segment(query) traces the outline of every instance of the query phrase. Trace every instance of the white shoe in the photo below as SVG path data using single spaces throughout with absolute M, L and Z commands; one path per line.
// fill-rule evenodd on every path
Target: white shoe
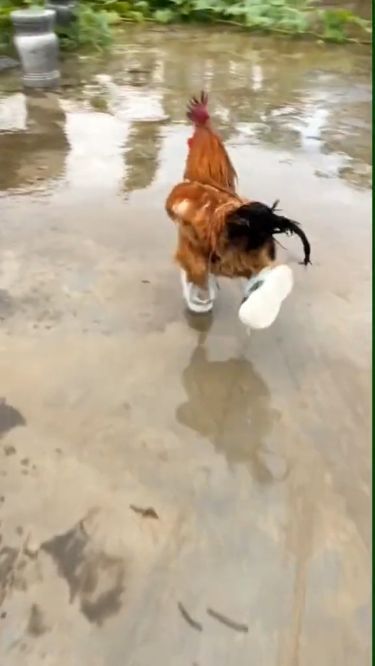
M 188 281 L 185 271 L 181 270 L 181 281 L 184 299 L 189 310 L 194 313 L 199 314 L 207 313 L 212 310 L 216 294 L 216 284 L 213 276 L 209 274 L 208 283 L 208 289 L 203 289 Z
M 282 303 L 292 290 L 293 284 L 293 273 L 289 266 L 285 265 L 279 265 L 275 267 L 263 269 L 261 272 L 249 280 L 246 290 L 245 298 L 239 310 L 239 320 L 248 327 L 255 329 L 261 329 L 269 327 L 276 319 Z

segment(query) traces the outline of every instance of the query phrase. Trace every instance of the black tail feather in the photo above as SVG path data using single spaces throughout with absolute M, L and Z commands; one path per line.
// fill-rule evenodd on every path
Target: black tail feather
M 228 235 L 228 240 L 231 242 L 245 244 L 248 251 L 259 248 L 270 238 L 275 235 L 284 233 L 290 235 L 294 234 L 298 236 L 302 243 L 304 251 L 304 259 L 302 263 L 307 266 L 310 263 L 311 247 L 309 242 L 299 223 L 298 223 L 276 213 L 275 212 L 278 202 L 277 200 L 271 208 L 259 202 L 253 202 L 242 206 L 229 216 L 227 221 Z
M 285 226 L 279 230 L 281 231 L 276 231 L 273 233 L 289 233 L 290 235 L 294 234 L 298 236 L 302 243 L 304 251 L 304 256 L 303 265 L 311 264 L 311 258 L 310 260 L 311 250 L 311 246 L 309 241 L 306 235 L 302 229 L 299 223 L 280 216 L 282 223 L 279 227 Z

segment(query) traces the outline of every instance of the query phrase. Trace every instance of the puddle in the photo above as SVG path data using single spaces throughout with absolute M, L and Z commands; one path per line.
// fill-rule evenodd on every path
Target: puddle
M 252 36 L 238 32 L 190 30 L 142 30 L 130 28 L 109 56 L 67 58 L 63 65 L 63 89 L 57 93 L 25 95 L 20 88 L 17 70 L 1 75 L 0 84 L 0 191 L 52 191 L 58 187 L 83 188 L 88 184 L 122 193 L 145 189 L 151 185 L 158 170 L 166 137 L 174 133 L 179 142 L 179 125 L 185 122 L 184 111 L 188 95 L 204 87 L 211 93 L 213 113 L 216 125 L 230 146 L 261 145 L 277 152 L 308 155 L 314 163 L 318 176 L 342 178 L 356 187 L 369 187 L 371 182 L 370 121 L 370 57 L 368 51 L 355 47 L 328 47 L 306 42 L 288 42 Z
M 245 463 L 256 480 L 262 484 L 273 480 L 272 473 L 265 462 L 267 436 L 280 418 L 279 412 L 272 407 L 270 393 L 264 381 L 253 369 L 250 363 L 245 358 L 235 358 L 224 361 L 210 361 L 207 357 L 207 351 L 204 346 L 198 345 L 182 375 L 182 382 L 186 395 L 186 401 L 178 407 L 176 416 L 180 423 L 210 440 L 218 452 L 225 457 L 230 465 Z

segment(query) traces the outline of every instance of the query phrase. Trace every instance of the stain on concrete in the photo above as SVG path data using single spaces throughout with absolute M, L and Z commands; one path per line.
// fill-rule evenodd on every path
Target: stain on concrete
M 31 606 L 27 628 L 28 633 L 32 636 L 37 637 L 42 635 L 48 631 L 48 628 L 44 621 L 44 617 L 43 613 L 41 609 L 36 603 Z
M 5 598 L 8 587 L 12 582 L 14 568 L 16 561 L 18 553 L 17 549 L 13 548 L 9 546 L 3 546 L 0 550 L 0 606 L 1 606 Z
M 42 549 L 50 555 L 56 564 L 58 573 L 68 584 L 71 604 L 77 597 L 79 599 L 81 611 L 90 622 L 101 625 L 110 617 L 120 611 L 125 585 L 125 568 L 124 561 L 120 558 L 112 556 L 96 548 L 91 542 L 90 538 L 83 530 L 81 522 L 65 533 L 54 537 L 42 544 Z
M 144 518 L 160 519 L 158 515 L 153 507 L 142 508 L 134 505 L 130 505 L 130 509 Z
M 17 556 L 17 549 L 8 546 L 4 546 L 0 551 L 0 585 L 5 583 L 10 573 L 11 572 Z
M 16 455 L 16 448 L 12 445 L 7 445 L 5 446 L 4 447 L 4 452 L 6 456 Z
M 13 300 L 8 292 L 4 289 L 0 289 L 0 321 L 3 321 L 12 315 L 14 311 L 14 305 Z
M 9 431 L 14 428 L 20 426 L 26 426 L 26 421 L 22 414 L 16 408 L 11 405 L 7 404 L 5 399 L 3 397 L 0 401 L 0 438 Z

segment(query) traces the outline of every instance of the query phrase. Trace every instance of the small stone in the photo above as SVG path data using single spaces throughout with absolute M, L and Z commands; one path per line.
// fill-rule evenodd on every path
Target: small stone
M 289 469 L 288 465 L 285 459 L 280 455 L 274 452 L 270 451 L 264 451 L 260 454 L 260 458 L 263 464 L 274 481 L 281 481 L 285 479 L 288 475 Z
M 37 557 L 40 547 L 38 543 L 32 539 L 28 538 L 25 543 L 23 550 L 25 554 L 29 557 L 34 559 Z

